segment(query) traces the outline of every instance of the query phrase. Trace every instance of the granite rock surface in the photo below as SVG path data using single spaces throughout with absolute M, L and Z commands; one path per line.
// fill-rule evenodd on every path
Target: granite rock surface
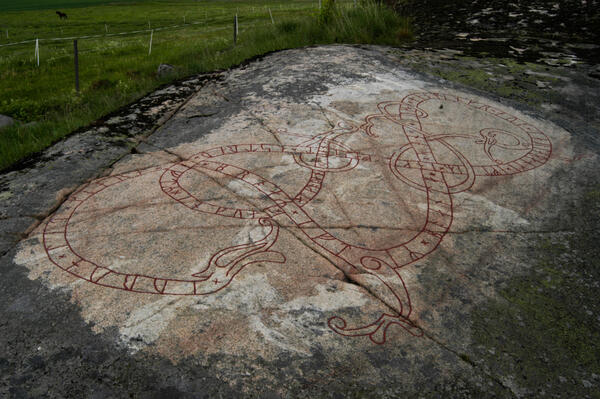
M 575 229 L 567 215 L 586 183 L 593 182 L 598 163 L 598 146 L 581 144 L 576 131 L 570 131 L 517 104 L 400 68 L 396 58 L 377 48 L 330 46 L 278 52 L 204 81 L 160 125 L 104 171 L 47 202 L 47 215 L 14 223 L 32 222 L 25 238 L 1 259 L 2 335 L 8 350 L 0 365 L 5 370 L 0 388 L 12 396 L 97 397 L 349 397 L 440 397 L 518 397 L 532 394 L 516 377 L 488 360 L 474 334 L 482 305 L 499 299 L 507 281 L 530 272 L 535 243 L 542 237 L 556 238 Z M 581 395 L 591 394 L 599 382 L 586 376 Z M 125 115 L 114 123 L 131 120 Z

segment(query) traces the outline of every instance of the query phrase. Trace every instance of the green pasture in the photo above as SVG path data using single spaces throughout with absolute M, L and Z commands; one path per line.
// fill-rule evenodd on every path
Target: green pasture
M 288 1 L 246 0 L 241 1 L 229 0 L 160 0 L 105 2 L 93 0 L 72 0 L 73 4 L 91 3 L 91 6 L 66 9 L 57 7 L 28 11 L 4 11 L 0 13 L 0 45 L 36 38 L 43 39 L 125 32 L 151 28 L 179 25 L 186 23 L 204 23 L 210 25 L 227 20 L 228 24 L 236 12 L 242 17 L 256 16 L 265 20 L 269 18 L 268 9 L 283 15 L 293 15 L 296 10 L 316 10 L 319 0 L 294 0 Z M 60 19 L 54 12 L 59 9 L 68 15 L 68 19 Z M 52 3 L 44 0 L 30 0 L 31 2 Z M 102 2 L 104 5 L 94 5 Z M 8 38 L 5 36 L 8 29 Z
M 105 4 L 116 3 L 130 3 L 141 0 L 121 0 L 117 1 L 95 0 L 3 0 L 0 4 L 0 12 L 7 11 L 39 10 L 50 9 L 61 10 L 76 7 L 82 7 Z
M 409 22 L 385 7 L 370 2 L 336 1 L 336 7 L 328 7 L 326 0 L 322 10 L 318 11 L 318 1 L 291 0 L 286 2 L 259 0 L 231 1 L 145 1 L 63 9 L 70 18 L 60 21 L 52 9 L 0 13 L 0 100 L 0 114 L 10 115 L 23 123 L 0 131 L 0 170 L 5 169 L 27 156 L 43 149 L 67 134 L 133 101 L 168 81 L 190 75 L 231 67 L 253 56 L 280 49 L 330 43 L 373 43 L 395 45 L 411 37 Z M 80 92 L 75 92 L 73 58 L 73 37 L 78 37 L 80 69 Z M 169 63 L 177 68 L 172 76 L 160 78 L 155 74 L 160 63 Z M 235 13 L 239 18 L 239 42 L 234 46 L 232 24 Z M 35 56 L 35 39 L 39 39 L 39 67 Z M 23 0 L 23 4 L 50 3 L 43 0 Z M 149 55 L 151 30 L 152 34 L 152 51 Z M 73 6 L 87 1 L 72 1 Z

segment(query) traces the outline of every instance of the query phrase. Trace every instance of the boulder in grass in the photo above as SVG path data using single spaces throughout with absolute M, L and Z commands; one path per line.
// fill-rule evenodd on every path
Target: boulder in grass
M 8 116 L 2 115 L 0 113 L 0 129 L 1 129 L 14 125 L 16 121 L 12 118 Z
M 173 65 L 167 64 L 161 64 L 158 66 L 157 73 L 158 77 L 162 78 L 171 75 L 175 73 L 175 68 Z

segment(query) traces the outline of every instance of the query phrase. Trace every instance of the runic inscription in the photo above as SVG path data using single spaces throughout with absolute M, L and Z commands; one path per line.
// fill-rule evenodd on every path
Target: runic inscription
M 43 233 L 43 243 L 49 260 L 68 273 L 98 285 L 137 293 L 167 295 L 209 295 L 226 288 L 245 267 L 259 262 L 286 263 L 286 255 L 276 250 L 280 226 L 292 224 L 315 245 L 339 261 L 340 268 L 347 274 L 367 274 L 379 281 L 389 292 L 397 312 L 384 313 L 370 325 L 352 327 L 341 317 L 333 316 L 326 322 L 333 331 L 344 336 L 368 336 L 375 344 L 385 343 L 387 328 L 396 324 L 417 337 L 423 333 L 410 320 L 412 306 L 408 290 L 400 273 L 401 269 L 422 259 L 437 249 L 451 227 L 453 220 L 453 195 L 471 189 L 479 176 L 490 178 L 528 172 L 546 163 L 552 153 L 552 146 L 545 134 L 529 123 L 492 106 L 469 99 L 437 93 L 420 92 L 408 95 L 401 100 L 379 103 L 377 112 L 366 117 L 361 125 L 340 124 L 337 128 L 314 135 L 295 135 L 303 138 L 299 144 L 241 143 L 209 148 L 179 163 L 102 178 L 90 183 L 76 192 L 46 224 Z M 79 254 L 69 240 L 70 222 L 83 205 L 108 188 L 129 183 L 151 173 L 160 177 L 155 182 L 165 197 L 175 205 L 192 212 L 254 223 L 262 227 L 263 236 L 249 243 L 222 248 L 214 253 L 202 270 L 189 274 L 188 278 L 172 278 L 167 275 L 150 275 L 139 272 L 124 272 Z M 427 208 L 424 223 L 408 237 L 404 236 L 384 248 L 366 247 L 341 238 L 324 228 L 308 205 L 326 188 L 325 181 L 332 174 L 347 174 L 350 180 L 358 165 L 368 168 L 384 164 L 393 177 L 408 188 L 425 194 Z M 245 204 L 229 206 L 204 200 L 182 182 L 185 177 L 195 173 L 216 175 L 239 183 L 260 195 L 262 207 Z M 292 155 L 297 167 L 308 171 L 310 177 L 293 192 L 245 166 L 244 162 L 232 163 L 231 159 L 264 156 L 266 152 Z M 503 127 L 479 126 L 475 129 L 429 129 L 429 114 L 424 110 L 429 102 L 485 114 L 484 120 Z M 376 152 L 356 151 L 347 144 L 347 138 L 361 135 L 377 143 L 381 121 L 393 126 L 398 144 L 391 155 L 383 156 Z M 474 147 L 478 155 L 472 155 Z

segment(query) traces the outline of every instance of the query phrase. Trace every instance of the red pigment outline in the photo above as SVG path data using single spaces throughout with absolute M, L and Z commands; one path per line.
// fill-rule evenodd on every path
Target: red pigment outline
M 149 294 L 186 296 L 193 295 L 206 295 L 215 293 L 225 288 L 242 269 L 248 265 L 264 261 L 264 259 L 243 261 L 247 258 L 263 253 L 275 253 L 268 250 L 277 240 L 280 229 L 268 219 L 260 219 L 259 223 L 263 226 L 267 224 L 271 226 L 271 230 L 264 238 L 253 244 L 245 244 L 229 247 L 214 254 L 209 261 L 205 269 L 192 275 L 195 279 L 179 279 L 165 278 L 134 273 L 122 273 L 96 263 L 82 256 L 73 249 L 67 237 L 69 224 L 71 219 L 76 211 L 85 201 L 109 187 L 140 176 L 165 170 L 161 167 L 106 177 L 90 183 L 72 195 L 62 207 L 68 211 L 68 217 L 52 217 L 45 226 L 43 233 L 43 245 L 50 261 L 60 268 L 75 276 L 100 286 L 114 288 L 132 292 Z M 226 279 L 219 282 L 211 279 L 215 272 L 208 269 L 212 264 L 214 268 L 228 268 L 225 273 Z M 235 252 L 243 252 L 231 262 L 225 265 L 219 264 L 220 258 Z M 54 256 L 53 251 L 67 247 L 72 256 L 68 256 L 64 254 Z M 49 247 L 48 240 L 51 235 L 53 241 L 60 240 L 59 245 Z M 282 254 L 276 253 L 282 256 L 280 260 L 267 260 L 276 263 L 285 263 L 286 259 Z M 200 286 L 213 287 L 201 293 Z M 267 238 L 274 233 L 274 237 L 268 243 Z M 182 287 L 187 287 L 187 292 L 181 292 Z M 144 281 L 145 287 L 137 289 Z
M 367 336 L 376 344 L 385 344 L 388 328 L 393 324 L 399 325 L 414 336 L 422 336 L 423 332 L 409 318 L 412 312 L 410 296 L 398 269 L 414 263 L 437 249 L 453 222 L 453 194 L 470 189 L 475 182 L 475 176 L 506 176 L 531 170 L 545 164 L 552 154 L 552 144 L 545 134 L 530 124 L 499 109 L 465 98 L 438 93 L 421 92 L 409 94 L 398 102 L 382 102 L 377 105 L 380 114 L 369 114 L 361 127 L 340 125 L 335 129 L 313 136 L 295 135 L 308 138 L 299 145 L 257 144 L 238 144 L 211 148 L 165 169 L 159 168 L 104 178 L 91 183 L 73 195 L 69 201 L 80 203 L 70 210 L 68 218 L 51 217 L 44 230 L 44 246 L 50 260 L 59 267 L 76 276 L 99 285 L 135 292 L 169 295 L 203 295 L 216 292 L 226 287 L 244 266 L 262 261 L 285 262 L 285 257 L 278 253 L 282 260 L 252 260 L 238 267 L 225 284 L 212 291 L 197 293 L 196 286 L 212 277 L 201 275 L 224 254 L 254 248 L 241 254 L 228 272 L 241 260 L 268 251 L 278 238 L 278 219 L 290 220 L 314 243 L 340 260 L 340 266 L 346 274 L 367 273 L 375 277 L 389 289 L 400 310 L 397 314 L 384 313 L 372 324 L 350 329 L 343 318 L 335 316 L 328 320 L 329 327 L 338 334 L 349 336 Z M 213 255 L 205 271 L 192 275 L 203 277 L 196 280 L 166 279 L 143 275 L 119 273 L 84 259 L 73 250 L 67 240 L 67 230 L 70 219 L 81 203 L 109 186 L 158 170 L 163 170 L 159 180 L 162 191 L 176 201 L 194 211 L 241 219 L 254 219 L 271 225 L 271 231 L 254 246 L 248 244 L 226 248 Z M 376 137 L 374 120 L 384 119 L 400 126 L 408 142 L 386 160 L 393 174 L 411 187 L 427 193 L 427 213 L 423 227 L 409 240 L 381 250 L 353 245 L 335 237 L 324 229 L 302 208 L 320 192 L 327 173 L 351 171 L 361 161 L 366 162 L 381 161 L 378 157 L 353 151 L 336 139 L 362 130 L 369 136 Z M 497 129 L 482 129 L 479 136 L 442 134 L 434 135 L 423 130 L 421 121 L 429 116 L 420 106 L 430 100 L 455 102 L 489 114 L 516 126 L 529 137 L 529 143 L 522 143 L 518 135 Z M 180 184 L 180 177 L 191 170 L 202 173 L 212 171 L 239 180 L 252 186 L 268 198 L 274 204 L 259 211 L 218 206 L 197 198 Z M 246 169 L 214 160 L 221 156 L 249 152 L 275 152 L 293 154 L 296 164 L 311 170 L 311 176 L 303 188 L 294 196 L 289 195 L 277 185 Z M 487 165 L 472 165 L 463 154 L 445 140 L 451 138 L 464 138 L 477 140 L 494 163 Z M 528 153 L 507 163 L 495 162 L 491 153 L 492 146 L 511 149 L 509 145 L 497 143 L 495 137 L 498 133 L 511 136 L 517 141 L 516 148 Z M 430 144 L 437 141 L 454 154 L 461 164 L 443 164 L 438 162 Z M 66 268 L 53 258 L 50 252 L 66 246 L 79 259 Z M 194 284 L 192 293 L 167 292 L 168 282 Z M 65 244 L 49 249 L 46 238 L 47 234 L 62 234 Z M 139 279 L 153 279 L 154 291 L 141 291 L 133 289 Z M 401 172 L 408 168 L 421 170 L 422 182 L 415 182 Z M 101 282 L 108 275 L 124 276 L 122 287 Z M 80 262 L 87 262 L 96 267 L 84 275 L 75 273 L 71 269 L 80 267 Z M 445 174 L 466 176 L 461 182 L 449 186 Z M 342 166 L 334 168 L 330 166 L 330 157 L 350 160 Z M 62 225 L 64 230 L 48 231 L 50 225 Z M 417 159 L 404 159 L 402 155 L 410 151 Z M 312 163 L 304 160 L 307 155 L 313 156 Z M 93 278 L 99 269 L 106 273 Z M 403 290 L 398 293 L 393 286 L 402 286 Z M 267 239 L 274 232 L 274 238 Z M 118 180 L 106 184 L 111 179 Z

